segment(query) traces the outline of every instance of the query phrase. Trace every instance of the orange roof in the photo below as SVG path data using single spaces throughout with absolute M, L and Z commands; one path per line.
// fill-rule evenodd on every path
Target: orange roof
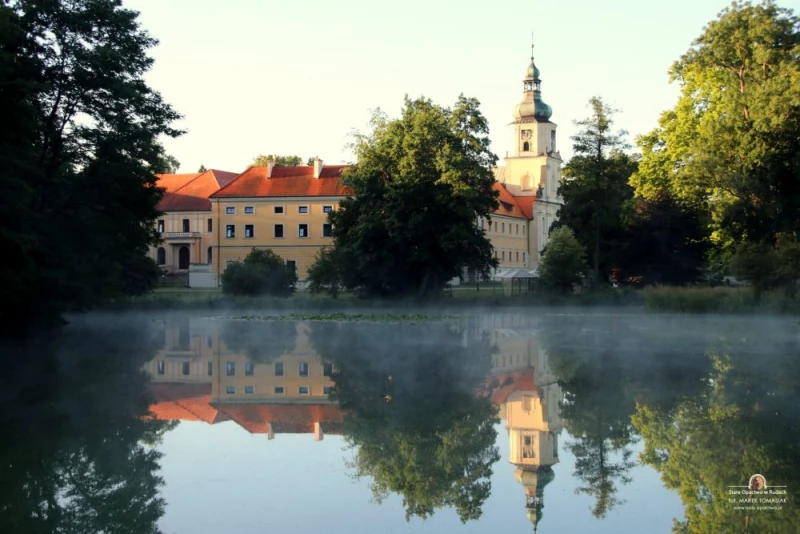
M 491 376 L 487 381 L 486 387 L 483 391 L 483 396 L 490 396 L 492 404 L 499 405 L 505 403 L 509 396 L 516 391 L 537 391 L 534 381 L 534 368 L 529 368 L 522 371 L 517 371 L 500 375 Z M 492 383 L 498 384 L 493 387 Z
M 494 211 L 495 214 L 510 217 L 528 219 L 532 219 L 532 204 L 534 197 L 515 197 L 507 190 L 503 184 L 499 182 L 495 182 L 492 189 L 499 192 L 498 200 L 499 204 L 498 209 Z M 528 209 L 523 209 L 523 202 Z
M 149 383 L 147 389 L 154 398 L 156 402 L 149 407 L 152 417 L 159 420 L 203 421 L 212 424 L 228 420 L 224 414 L 220 414 L 211 404 L 211 384 Z
M 319 180 L 313 177 L 313 166 L 275 166 L 272 171 L 272 176 L 267 179 L 267 166 L 252 166 L 230 183 L 212 195 L 211 198 L 286 197 L 326 196 L 348 196 L 348 189 L 342 184 L 341 173 L 348 167 L 344 165 L 335 165 L 331 166 L 323 166 Z
M 178 211 L 211 211 L 211 203 L 208 199 L 210 195 L 231 183 L 238 175 L 234 173 L 211 169 L 199 174 L 189 175 L 160 175 L 158 185 L 167 189 L 158 205 L 158 209 L 163 212 Z M 183 179 L 190 176 L 188 180 Z
M 214 405 L 218 410 L 251 433 L 268 433 L 268 426 L 271 422 L 274 433 L 314 433 L 314 423 L 319 422 L 324 432 L 330 434 L 339 434 L 344 415 L 337 404 L 253 404 L 225 403 Z

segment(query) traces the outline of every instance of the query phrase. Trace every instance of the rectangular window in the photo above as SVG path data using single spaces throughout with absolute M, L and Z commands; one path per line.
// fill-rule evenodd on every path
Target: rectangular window
M 185 376 L 190 374 L 190 362 L 182 362 L 182 374 L 185 375 Z
M 322 211 L 327 214 L 332 212 L 332 206 L 323 206 Z
M 254 364 L 251 362 L 246 362 L 245 365 L 245 375 L 248 376 L 253 376 L 254 374 Z
M 494 231 L 496 234 L 498 227 L 497 223 L 495 220 L 494 225 Z
M 302 238 L 308 237 L 308 224 L 299 224 L 298 227 L 298 236 Z
M 227 386 L 226 389 L 226 394 L 227 394 L 231 395 L 236 393 L 236 389 L 235 386 Z
M 287 266 L 288 266 L 294 269 L 295 271 L 295 273 L 297 268 L 296 265 L 296 261 L 294 260 L 287 260 L 286 262 Z
M 209 218 L 208 220 L 207 218 L 207 230 L 210 234 L 213 230 L 213 219 Z
M 244 213 L 247 214 L 254 214 L 254 207 L 252 206 L 246 206 L 244 209 Z
M 274 367 L 274 376 L 278 377 L 279 376 L 284 376 L 284 363 L 282 362 L 275 362 Z
M 333 365 L 330 363 L 324 363 L 323 366 L 323 376 L 328 377 L 332 376 L 333 369 Z
M 183 219 L 182 222 L 182 231 L 185 232 L 189 232 L 190 230 L 190 220 L 188 219 Z
M 332 224 L 328 223 L 324 223 L 323 225 L 322 232 L 323 237 L 331 237 L 332 235 Z
M 515 230 L 516 234 L 519 234 L 519 224 L 516 224 L 515 226 Z
M 274 237 L 277 238 L 283 238 L 284 236 L 284 225 L 282 224 L 275 224 L 274 227 Z
M 502 251 L 501 254 L 502 261 L 505 261 L 505 251 Z
M 519 262 L 519 251 L 516 251 L 516 262 Z
M 226 365 L 226 375 L 229 376 L 235 376 L 235 362 L 227 362 Z
M 298 209 L 298 213 L 303 214 L 308 214 L 309 212 L 309 207 L 307 206 L 299 206 Z
M 324 388 L 323 386 L 323 394 L 326 395 L 331 395 L 332 391 L 333 388 L 329 386 L 325 386 Z
M 274 394 L 277 395 L 283 395 L 285 392 L 285 390 L 283 386 L 278 386 L 274 387 Z
M 254 394 L 254 386 L 245 386 L 245 394 L 251 395 Z
M 525 235 L 525 225 L 523 225 L 522 228 L 522 235 Z
M 229 238 L 235 238 L 235 225 L 226 225 L 226 237 Z
M 505 223 L 501 223 L 501 233 L 505 233 Z
M 163 360 L 159 360 L 157 366 L 157 374 L 160 375 L 164 375 L 165 373 L 165 361 Z
M 307 386 L 299 386 L 298 389 L 298 394 L 301 395 L 309 395 L 309 387 Z
M 234 207 L 226 207 L 226 214 L 235 214 L 236 212 L 236 208 Z
M 208 361 L 207 364 L 207 375 L 212 377 L 213 365 L 212 361 Z
M 163 220 L 158 220 L 157 225 L 157 229 L 159 233 L 164 233 L 165 229 L 165 221 Z
M 299 376 L 304 377 L 308 377 L 309 375 L 309 366 L 307 362 L 299 362 L 298 367 Z
M 274 206 L 273 209 L 273 213 L 276 214 L 283 214 L 284 212 L 284 207 L 282 206 Z
M 250 224 L 246 224 L 248 225 L 245 225 L 245 230 L 244 237 L 247 238 L 253 238 L 254 236 L 254 225 Z

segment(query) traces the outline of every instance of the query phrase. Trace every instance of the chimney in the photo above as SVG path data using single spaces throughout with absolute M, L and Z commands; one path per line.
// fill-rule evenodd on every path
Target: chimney
M 315 422 L 314 425 L 314 437 L 315 441 L 319 441 L 323 440 L 324 436 L 323 431 L 319 422 Z
M 322 160 L 317 157 L 315 157 L 313 161 L 314 174 L 314 178 L 320 178 L 323 166 L 323 164 Z
M 273 169 L 274 167 L 274 162 L 273 160 L 269 160 L 267 163 L 267 178 L 271 178 Z

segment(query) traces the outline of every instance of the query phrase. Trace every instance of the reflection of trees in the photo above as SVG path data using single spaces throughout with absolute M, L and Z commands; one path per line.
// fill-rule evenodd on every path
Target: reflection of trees
M 229 320 L 222 322 L 221 333 L 222 339 L 226 346 L 231 352 L 243 355 L 255 363 L 270 363 L 295 349 L 297 334 L 297 323 L 293 321 Z
M 374 497 L 379 501 L 392 492 L 402 495 L 407 516 L 429 517 L 437 508 L 454 506 L 463 522 L 481 517 L 483 503 L 489 496 L 492 465 L 499 460 L 494 426 L 498 421 L 496 410 L 487 399 L 477 396 L 476 391 L 489 372 L 491 347 L 483 340 L 463 344 L 461 334 L 447 324 L 401 325 L 371 324 L 328 324 L 313 324 L 312 342 L 322 357 L 335 363 L 334 394 L 347 414 L 344 424 L 344 432 L 348 440 L 357 450 L 355 462 L 356 476 L 372 476 Z
M 151 448 L 171 425 L 145 417 L 149 403 L 143 391 L 147 378 L 140 370 L 142 363 L 153 357 L 163 339 L 163 332 L 146 331 L 149 325 L 105 329 L 71 327 L 64 334 L 20 347 L 3 347 L 5 365 L 0 381 L 0 532 L 157 532 L 157 522 L 164 512 L 164 500 L 157 494 L 163 480 L 156 475 L 160 454 Z

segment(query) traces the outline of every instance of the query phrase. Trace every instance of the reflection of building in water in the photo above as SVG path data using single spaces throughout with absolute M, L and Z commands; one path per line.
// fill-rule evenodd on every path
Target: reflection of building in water
M 156 418 L 200 421 L 211 423 L 232 420 L 251 433 L 267 434 L 270 440 L 279 433 L 313 433 L 316 440 L 322 440 L 325 433 L 338 433 L 343 418 L 337 403 L 330 401 L 332 365 L 321 361 L 309 344 L 307 324 L 297 324 L 292 350 L 283 354 L 268 355 L 265 361 L 255 361 L 244 352 L 235 352 L 229 349 L 221 335 L 219 322 L 198 320 L 173 323 L 166 328 L 164 349 L 143 367 L 152 377 L 151 390 L 156 402 L 150 408 Z M 254 340 L 254 347 L 259 348 L 258 342 Z
M 510 448 L 509 457 L 512 464 L 516 466 L 514 477 L 525 489 L 527 514 L 535 532 L 542 515 L 544 487 L 555 478 L 552 466 L 558 463 L 558 437 L 563 427 L 560 415 L 561 390 L 549 366 L 546 352 L 539 345 L 533 331 L 522 328 L 489 328 L 497 351 L 493 356 L 493 370 L 489 382 L 489 393 L 493 402 L 499 406 L 501 419 L 505 422 L 509 437 Z

